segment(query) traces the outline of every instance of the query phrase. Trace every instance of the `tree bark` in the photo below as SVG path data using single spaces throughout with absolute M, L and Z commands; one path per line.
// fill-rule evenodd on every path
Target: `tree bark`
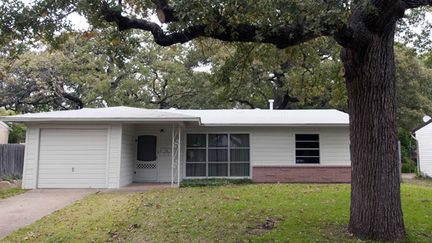
M 404 238 L 405 234 L 403 216 L 401 207 L 399 166 L 398 157 L 396 114 L 396 84 L 394 54 L 394 42 L 395 24 L 387 30 L 378 34 L 372 32 L 368 38 L 366 44 L 360 48 L 344 48 L 342 52 L 342 59 L 344 63 L 346 80 L 347 84 L 350 121 L 350 144 L 352 168 L 350 219 L 348 230 L 359 238 L 377 240 L 399 240 Z

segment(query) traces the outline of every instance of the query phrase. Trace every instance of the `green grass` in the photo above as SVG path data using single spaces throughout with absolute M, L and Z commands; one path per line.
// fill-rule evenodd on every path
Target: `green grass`
M 269 242 L 360 242 L 345 231 L 349 215 L 349 185 L 265 184 L 267 185 L 250 185 L 156 190 L 144 193 L 123 194 L 123 193 L 93 194 L 62 210 L 56 212 L 23 229 L 16 231 L 2 241 L 9 242 L 102 242 L 110 241 L 119 242 L 242 242 Z M 407 235 L 405 242 L 429 242 L 432 237 L 432 188 L 418 185 L 404 184 L 402 188 L 402 196 Z
M 428 178 L 418 177 L 411 179 L 404 179 L 403 182 L 410 184 L 420 185 L 421 186 L 432 187 L 432 179 Z
M 16 195 L 26 192 L 28 190 L 13 188 L 11 189 L 0 189 L 0 199 L 3 199 Z

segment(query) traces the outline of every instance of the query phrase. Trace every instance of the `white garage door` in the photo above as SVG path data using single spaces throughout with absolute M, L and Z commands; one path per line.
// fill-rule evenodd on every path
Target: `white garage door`
M 107 129 L 41 129 L 40 138 L 39 164 L 38 183 L 38 188 L 102 188 L 106 187 L 107 169 Z

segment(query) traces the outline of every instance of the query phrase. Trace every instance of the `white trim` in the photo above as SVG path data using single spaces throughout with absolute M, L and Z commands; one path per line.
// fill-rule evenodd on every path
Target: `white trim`
M 248 127 L 252 126 L 257 127 L 341 127 L 339 126 L 347 127 L 350 125 L 346 123 L 202 123 L 201 126 L 204 127 L 224 127 L 228 126 L 235 127 Z
M 177 118 L 114 118 L 116 117 L 108 118 L 75 118 L 71 117 L 61 118 L 49 118 L 27 117 L 0 117 L 3 121 L 14 122 L 26 122 L 30 123 L 41 122 L 78 122 L 76 121 L 84 122 L 88 121 L 89 122 L 153 122 L 175 122 L 188 121 L 197 122 L 201 125 L 201 119 L 197 117 L 189 118 L 185 118 L 181 117 Z
M 181 176 L 180 169 L 181 171 L 181 128 L 179 124 L 178 126 L 178 146 L 178 156 L 177 173 L 177 184 L 178 188 L 180 186 Z
M 12 129 L 5 123 L 1 121 L 0 122 L 0 126 L 2 126 L 8 130 L 11 131 Z
M 32 188 L 37 189 L 38 187 L 39 175 L 39 171 L 40 153 L 40 148 L 41 132 L 41 128 L 37 128 L 37 143 L 36 148 L 37 146 L 36 156 L 35 173 L 34 183 L 34 187 Z
M 172 146 L 171 151 L 171 186 L 175 185 L 174 184 L 174 138 L 175 140 L 174 136 L 175 130 L 174 132 L 175 126 L 175 124 L 172 125 L 171 143 L 171 148 Z
M 25 138 L 25 148 L 27 148 L 27 149 L 24 149 L 24 159 L 22 175 L 22 186 L 24 189 L 27 188 L 26 182 L 27 184 L 28 182 L 27 175 L 28 161 L 27 163 L 28 156 L 28 152 L 30 147 L 29 144 L 29 133 L 31 129 L 27 128 Z
M 109 173 L 110 155 L 111 140 L 112 132 L 112 126 L 108 127 L 110 128 L 107 127 L 107 140 L 106 165 L 106 178 L 105 187 L 108 188 L 109 186 Z M 121 148 L 120 150 L 120 161 L 119 166 L 120 164 L 119 171 L 119 181 L 118 188 L 120 184 L 120 180 L 121 172 L 120 174 L 121 160 Z M 121 140 L 121 135 L 120 137 L 120 142 Z M 122 130 L 121 128 L 121 132 L 122 134 Z M 121 147 L 121 142 L 120 145 Z

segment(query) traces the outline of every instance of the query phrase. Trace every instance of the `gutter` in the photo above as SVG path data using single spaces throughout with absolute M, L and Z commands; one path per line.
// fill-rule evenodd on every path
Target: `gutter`
M 341 127 L 339 126 L 348 127 L 349 125 L 350 124 L 340 123 L 330 123 L 326 124 L 314 123 L 303 123 L 283 124 L 267 124 L 247 123 L 205 123 L 201 125 L 204 127 L 224 127 L 222 126 L 239 127 L 249 126 L 260 127 L 288 127 L 286 126 L 293 127 L 304 127 L 312 126 L 331 127 Z
M 0 126 L 5 127 L 8 131 L 12 131 L 12 128 L 10 127 L 5 123 L 0 121 Z
M 149 118 L 110 118 L 36 118 L 14 117 L 0 117 L 1 120 L 9 122 L 31 123 L 36 122 L 171 122 L 192 121 L 197 122 L 201 124 L 200 118 Z

